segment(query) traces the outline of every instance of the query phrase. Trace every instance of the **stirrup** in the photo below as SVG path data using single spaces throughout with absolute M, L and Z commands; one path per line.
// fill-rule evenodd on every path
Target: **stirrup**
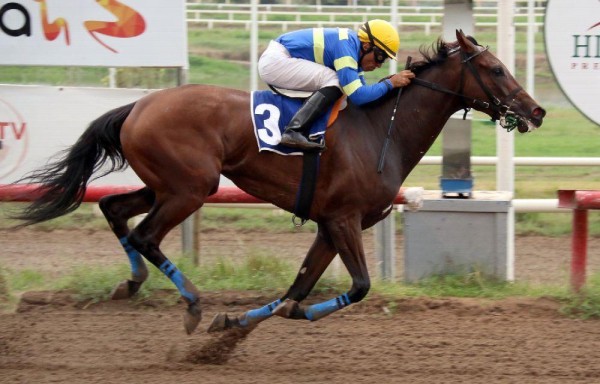
M 319 143 L 310 141 L 304 136 L 300 133 L 296 131 L 292 130 L 287 130 L 283 134 L 280 143 L 281 144 L 288 147 L 301 149 L 306 150 L 321 150 L 325 149 L 325 145 L 323 143 Z

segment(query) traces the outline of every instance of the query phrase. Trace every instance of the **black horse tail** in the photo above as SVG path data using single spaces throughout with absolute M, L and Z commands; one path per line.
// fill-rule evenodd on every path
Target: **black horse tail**
M 122 125 L 136 103 L 133 103 L 111 110 L 92 122 L 74 145 L 60 153 L 57 160 L 40 169 L 33 171 L 15 183 L 29 183 L 36 184 L 36 199 L 28 206 L 12 217 L 24 221 L 20 227 L 42 222 L 62 216 L 77 209 L 82 202 L 89 182 L 113 172 L 125 169 L 128 165 L 123 153 L 120 138 L 120 133 Z M 92 179 L 93 174 L 101 170 L 108 161 L 110 165 Z

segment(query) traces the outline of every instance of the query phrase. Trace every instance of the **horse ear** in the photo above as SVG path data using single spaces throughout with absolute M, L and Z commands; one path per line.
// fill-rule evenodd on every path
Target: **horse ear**
M 468 39 L 462 30 L 463 29 L 457 29 L 456 32 L 456 36 L 459 43 L 462 51 L 466 53 L 473 53 L 476 51 L 476 47 L 473 43 L 473 42 Z

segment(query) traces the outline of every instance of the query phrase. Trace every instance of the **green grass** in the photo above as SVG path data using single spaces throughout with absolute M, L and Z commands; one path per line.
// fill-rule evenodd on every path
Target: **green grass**
M 242 232 L 269 232 L 273 233 L 300 232 L 316 232 L 317 225 L 311 221 L 307 222 L 304 226 L 298 228 L 293 226 L 291 219 L 292 215 L 277 208 L 271 209 L 238 208 L 208 207 L 202 209 L 202 230 L 208 232 L 226 228 L 230 228 Z
M 247 89 L 249 84 L 249 78 L 246 76 L 236 76 L 231 74 L 235 73 L 248 72 L 248 66 L 243 64 L 214 59 L 205 57 L 195 56 L 190 56 L 190 69 L 188 75 L 189 83 L 216 85 L 237 89 Z
M 92 204 L 84 203 L 74 212 L 56 219 L 38 224 L 33 226 L 36 230 L 45 231 L 52 231 L 58 229 L 70 229 L 99 230 L 104 230 L 108 229 L 107 223 L 103 216 L 100 214 L 96 204 Z M 0 206 L 0 229 L 8 229 L 20 224 L 18 220 L 11 219 L 10 217 L 15 214 L 24 207 L 24 203 L 2 203 Z
M 436 298 L 455 297 L 468 298 L 503 299 L 509 297 L 552 297 L 563 300 L 570 295 L 567 289 L 563 287 L 544 285 L 533 286 L 525 283 L 517 283 L 502 281 L 492 277 L 487 277 L 476 271 L 459 275 L 442 275 L 429 277 L 414 284 L 402 284 L 379 281 L 374 282 L 373 291 L 385 296 L 392 297 L 402 296 L 407 297 L 427 297 Z
M 248 89 L 249 83 L 248 65 L 232 65 L 232 61 L 248 61 L 250 57 L 250 32 L 241 27 L 235 28 L 218 28 L 210 29 L 192 26 L 188 30 L 188 46 L 190 65 L 190 74 L 197 74 L 189 78 L 190 82 L 217 84 L 242 89 Z M 19 84 L 38 84 L 72 86 L 106 86 L 108 82 L 108 69 L 99 67 L 55 67 L 5 66 L 0 74 L 0 83 Z M 174 69 L 134 68 L 124 70 L 125 78 L 119 83 L 123 86 L 134 86 L 144 88 L 167 87 L 176 85 L 176 73 Z M 440 32 L 435 30 L 431 35 L 426 35 L 418 29 L 401 31 L 401 59 L 408 53 L 415 54 L 420 45 L 429 45 L 435 41 Z M 271 39 L 282 33 L 280 29 L 264 27 L 259 30 L 259 51 L 263 50 Z M 496 38 L 495 29 L 485 28 L 476 34 L 482 44 L 490 44 L 493 51 Z M 516 47 L 518 60 L 522 60 L 526 49 L 525 33 L 519 30 L 516 34 Z M 544 60 L 540 60 L 538 64 L 542 70 L 535 73 L 539 77 L 552 77 Z M 387 68 L 366 75 L 370 81 L 376 81 L 387 74 Z M 536 34 L 536 52 L 543 52 L 543 43 L 542 32 Z M 212 73 L 218 77 L 214 80 L 211 75 L 202 76 L 201 73 Z M 129 85 L 127 77 L 139 78 Z M 206 61 L 201 58 L 211 58 L 217 61 Z M 163 71 L 162 75 L 157 75 L 157 71 Z M 140 75 L 148 78 L 140 80 Z M 230 78 L 238 79 L 232 82 Z
M 223 258 L 209 265 L 194 266 L 189 257 L 174 258 L 176 266 L 202 291 L 236 290 L 276 291 L 284 292 L 297 274 L 296 267 L 287 261 L 272 255 L 265 255 L 258 252 L 250 252 L 242 261 L 236 262 Z M 28 269 L 16 273 L 6 270 L 0 272 L 0 297 L 7 297 L 11 292 L 16 293 L 25 291 L 45 289 L 58 290 L 66 290 L 76 293 L 79 300 L 89 300 L 100 301 L 109 299 L 112 288 L 130 275 L 129 265 L 125 261 L 122 265 L 100 268 L 82 266 L 65 276 L 55 281 L 49 281 L 40 273 Z M 176 296 L 173 284 L 158 269 L 149 267 L 150 276 L 138 294 L 138 298 L 143 300 L 149 297 L 157 290 L 172 290 Z M 336 287 L 341 283 L 325 275 L 314 289 L 316 293 Z
M 370 294 L 386 297 L 389 301 L 389 306 L 392 311 L 399 300 L 408 297 L 419 297 L 442 298 L 449 297 L 480 298 L 497 300 L 509 297 L 542 297 L 554 299 L 562 303 L 561 312 L 566 315 L 585 319 L 600 318 L 600 273 L 591 277 L 584 291 L 578 294 L 572 293 L 566 287 L 548 286 L 533 286 L 526 284 L 505 282 L 485 277 L 476 271 L 462 275 L 437 276 L 425 279 L 416 284 L 391 283 L 382 281 L 374 281 Z M 295 275 L 295 268 L 288 263 L 269 255 L 253 254 L 246 257 L 242 262 L 236 263 L 222 259 L 211 265 L 204 265 L 199 268 L 192 265 L 188 257 L 176 260 L 177 267 L 202 291 L 235 290 L 245 291 L 250 290 L 276 295 L 284 293 Z M 20 291 L 42 289 L 67 290 L 76 294 L 80 301 L 107 301 L 112 287 L 129 274 L 128 266 L 124 264 L 120 266 L 100 269 L 83 267 L 55 282 L 48 282 L 38 273 L 27 271 L 16 274 L 0 269 L 0 307 L 6 309 L 15 304 L 12 294 Z M 150 276 L 136 297 L 140 302 L 153 297 L 155 291 L 170 290 L 174 300 L 177 294 L 169 280 L 154 268 L 150 268 Z M 313 293 L 326 292 L 334 295 L 347 289 L 350 283 L 347 278 L 337 279 L 327 275 L 319 281 Z
M 556 156 L 591 157 L 600 156 L 600 126 L 593 123 L 583 116 L 575 109 L 553 106 L 549 106 L 547 110 L 547 114 L 542 127 L 532 133 L 520 134 L 515 132 L 515 156 L 529 156 L 552 157 Z M 472 156 L 494 156 L 496 152 L 496 129 L 487 116 L 479 112 L 474 112 L 472 128 Z M 441 155 L 441 144 L 442 136 L 439 136 L 427 155 Z
M 594 319 L 600 318 L 600 274 L 595 274 L 586 280 L 586 285 L 580 294 L 569 293 L 562 298 L 565 303 L 562 309 L 562 312 L 568 315 L 585 319 L 596 318 Z

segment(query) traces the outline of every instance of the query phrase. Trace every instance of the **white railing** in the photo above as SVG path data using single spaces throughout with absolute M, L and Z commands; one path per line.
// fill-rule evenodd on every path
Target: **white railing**
M 278 26 L 284 31 L 288 30 L 291 26 L 300 28 L 314 26 L 320 27 L 327 26 L 346 26 L 356 28 L 368 19 L 379 18 L 388 19 L 390 15 L 390 7 L 378 6 L 358 6 L 354 7 L 332 6 L 271 4 L 258 6 L 259 17 L 258 24 L 264 26 Z M 187 3 L 186 19 L 189 24 L 205 24 L 209 29 L 219 25 L 243 25 L 246 29 L 250 28 L 251 11 L 250 4 L 225 4 L 193 3 Z M 401 6 L 397 7 L 398 27 L 407 26 L 423 27 L 426 34 L 430 34 L 433 27 L 441 27 L 443 15 L 443 1 L 437 6 Z M 487 27 L 497 26 L 497 6 L 474 6 L 474 16 L 476 26 Z M 527 1 L 518 1 L 515 10 L 515 26 L 520 27 L 529 25 Z M 536 28 L 542 26 L 545 7 L 537 5 L 533 9 Z
M 513 158 L 515 166 L 600 166 L 600 157 L 515 157 Z M 498 157 L 494 156 L 471 156 L 471 165 L 498 165 Z M 420 162 L 421 165 L 442 165 L 442 156 L 425 156 Z
M 600 166 L 600 157 L 513 157 L 514 166 L 593 166 L 595 167 Z M 516 213 L 531 212 L 567 212 L 569 209 L 560 208 L 558 199 L 513 199 L 512 202 Z M 498 157 L 494 156 L 471 156 L 470 160 L 472 165 L 494 166 L 498 164 Z M 425 156 L 419 163 L 419 165 L 442 165 L 442 156 Z

